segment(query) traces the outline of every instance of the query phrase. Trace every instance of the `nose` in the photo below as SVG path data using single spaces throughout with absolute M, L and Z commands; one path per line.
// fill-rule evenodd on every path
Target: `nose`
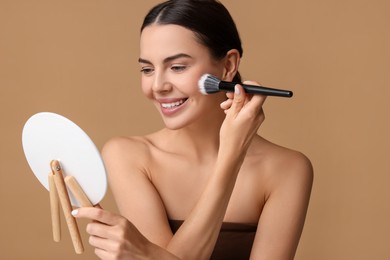
M 154 78 L 153 81 L 152 89 L 154 92 L 163 93 L 168 92 L 171 90 L 172 86 L 164 75 L 163 73 L 155 72 Z

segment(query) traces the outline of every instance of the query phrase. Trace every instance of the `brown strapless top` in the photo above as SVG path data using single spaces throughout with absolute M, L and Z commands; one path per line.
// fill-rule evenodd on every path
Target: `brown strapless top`
M 221 260 L 242 260 L 249 259 L 251 251 L 257 228 L 257 224 L 249 224 L 235 223 L 223 222 L 220 233 L 215 246 L 214 250 L 210 259 Z M 182 225 L 183 221 L 179 220 L 171 220 L 169 221 L 172 232 L 175 233 L 179 228 Z

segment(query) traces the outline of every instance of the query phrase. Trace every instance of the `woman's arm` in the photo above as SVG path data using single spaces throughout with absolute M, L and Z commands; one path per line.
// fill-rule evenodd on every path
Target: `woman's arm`
M 148 241 L 139 231 L 135 226 L 124 217 L 104 210 L 99 206 L 95 207 L 86 207 L 77 209 L 72 211 L 72 215 L 78 218 L 84 218 L 94 220 L 86 226 L 87 233 L 90 235 L 89 242 L 95 249 L 95 254 L 102 259 L 155 259 L 176 260 L 180 259 L 165 249 L 160 247 L 157 245 Z
M 266 97 L 260 96 L 246 96 L 241 87 L 232 100 L 223 106 L 227 114 L 221 130 L 220 148 L 214 171 L 210 176 L 206 186 L 197 203 L 179 230 L 173 235 L 170 229 L 163 203 L 157 191 L 151 182 L 146 170 L 141 166 L 137 167 L 137 152 L 144 153 L 144 151 L 137 151 L 143 147 L 135 146 L 130 154 L 122 142 L 113 141 L 106 146 L 103 152 L 108 172 L 111 189 L 117 202 L 121 214 L 127 218 L 149 241 L 167 250 L 180 258 L 189 259 L 206 259 L 210 257 L 219 233 L 226 210 L 236 179 L 247 149 L 264 118 L 261 107 Z
M 236 180 L 239 171 L 249 146 L 260 125 L 264 119 L 264 115 L 261 108 L 266 97 L 260 96 L 247 97 L 242 88 L 238 87 L 233 98 L 228 106 L 225 105 L 226 110 L 226 118 L 221 128 L 220 137 L 220 147 L 213 174 L 211 174 L 206 186 L 197 203 L 189 216 L 171 240 L 167 247 L 171 252 L 180 252 L 178 255 L 184 258 L 207 259 L 211 256 L 217 239 Z
M 247 96 L 242 87 L 238 86 L 233 98 L 229 95 L 229 100 L 220 106 L 226 111 L 226 117 L 220 131 L 220 146 L 215 167 L 198 201 L 178 231 L 173 235 L 168 222 L 164 206 L 161 199 L 148 174 L 147 166 L 140 163 L 148 153 L 147 148 L 141 145 L 139 141 L 127 142 L 115 140 L 108 143 L 103 150 L 103 154 L 108 172 L 110 185 L 119 209 L 124 218 L 100 209 L 81 209 L 75 217 L 83 217 L 96 220 L 88 225 L 87 232 L 91 234 L 90 242 L 104 260 L 114 256 L 125 256 L 138 259 L 157 253 L 185 259 L 208 259 L 212 253 L 235 183 L 240 168 L 250 144 L 264 118 L 261 107 L 266 97 L 261 96 Z
M 266 202 L 259 220 L 258 228 L 252 250 L 251 255 L 251 259 L 262 259 L 285 260 L 293 259 L 297 248 L 304 224 L 310 196 L 313 179 L 313 170 L 310 161 L 303 155 L 297 152 L 289 152 L 288 156 L 282 156 L 273 168 L 272 174 L 269 174 L 267 181 L 268 188 Z

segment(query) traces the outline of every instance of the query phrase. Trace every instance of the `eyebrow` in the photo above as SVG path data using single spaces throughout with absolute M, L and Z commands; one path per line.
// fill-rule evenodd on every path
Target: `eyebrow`
M 168 57 L 163 60 L 163 63 L 168 63 L 176 59 L 181 58 L 193 58 L 190 55 L 182 53 L 178 53 L 180 54 L 176 54 Z M 139 58 L 138 61 L 139 63 L 152 64 L 152 62 L 148 60 L 141 58 Z

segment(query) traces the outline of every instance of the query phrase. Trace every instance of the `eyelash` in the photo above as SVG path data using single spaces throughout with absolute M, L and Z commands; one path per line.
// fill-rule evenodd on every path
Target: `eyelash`
M 144 74 L 149 74 L 153 72 L 153 69 L 152 68 L 144 67 L 146 68 L 141 68 L 140 72 Z
M 179 73 L 185 70 L 188 67 L 185 65 L 172 65 L 170 69 L 175 72 L 178 72 Z M 145 67 L 141 68 L 140 72 L 146 75 L 148 75 L 152 73 L 153 71 L 154 73 L 154 69 L 149 67 Z
M 175 65 L 171 67 L 171 71 L 172 70 L 176 72 L 181 72 L 183 71 L 188 67 L 184 65 Z

